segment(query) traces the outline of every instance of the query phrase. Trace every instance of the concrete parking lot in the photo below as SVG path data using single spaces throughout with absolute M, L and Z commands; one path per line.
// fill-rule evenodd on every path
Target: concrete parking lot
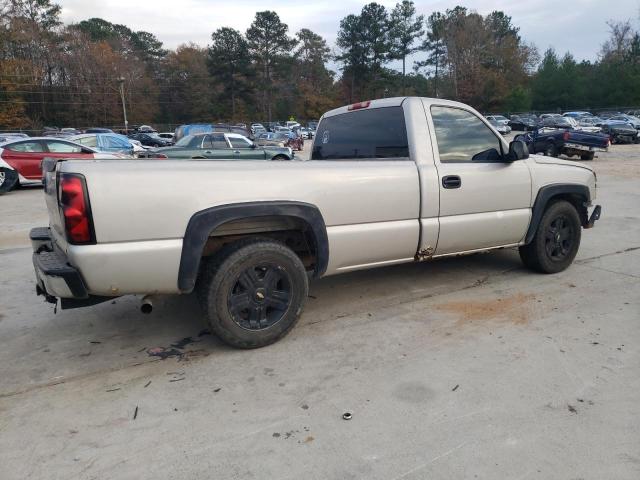
M 403 479 L 639 479 L 640 468 L 640 145 L 614 146 L 591 162 L 598 174 L 598 202 L 603 205 L 602 218 L 593 230 L 583 232 L 583 244 L 573 267 L 552 277 L 525 271 L 515 250 L 347 274 L 313 282 L 305 313 L 291 334 L 273 346 L 253 351 L 236 351 L 223 345 L 208 333 L 194 297 L 164 297 L 148 317 L 139 312 L 140 298 L 129 296 L 89 308 L 57 312 L 36 295 L 27 230 L 48 222 L 41 189 L 22 189 L 0 198 L 0 478 L 5 479 Z

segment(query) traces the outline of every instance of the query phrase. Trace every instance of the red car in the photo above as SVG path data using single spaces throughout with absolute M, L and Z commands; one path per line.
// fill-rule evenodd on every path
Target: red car
M 123 156 L 106 153 L 101 153 L 91 148 L 64 139 L 47 137 L 34 137 L 32 138 L 19 138 L 0 143 L 0 194 L 5 193 L 18 185 L 40 184 L 42 179 L 41 161 L 45 158 L 85 159 L 104 158 L 119 158 Z

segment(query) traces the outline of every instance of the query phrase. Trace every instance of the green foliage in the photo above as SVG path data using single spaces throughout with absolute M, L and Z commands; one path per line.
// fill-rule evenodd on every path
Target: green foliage
M 249 95 L 251 91 L 248 81 L 252 72 L 248 44 L 240 32 L 231 28 L 223 27 L 212 33 L 212 43 L 208 51 L 208 62 L 209 72 L 213 80 L 217 81 L 222 87 L 216 96 L 217 103 L 226 106 L 223 110 L 225 118 L 235 119 L 238 109 L 238 101 L 249 101 Z
M 245 34 L 250 54 L 258 66 L 258 74 L 261 80 L 263 89 L 262 102 L 262 113 L 270 122 L 272 118 L 273 72 L 282 64 L 282 60 L 296 44 L 296 40 L 287 37 L 288 26 L 281 21 L 277 13 L 272 11 L 257 12 L 253 22 Z

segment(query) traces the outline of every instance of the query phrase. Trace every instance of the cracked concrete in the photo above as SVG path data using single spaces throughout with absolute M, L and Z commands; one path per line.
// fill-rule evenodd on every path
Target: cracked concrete
M 41 190 L 21 190 L 0 198 L 0 205 L 10 211 L 0 219 L 0 460 L 3 479 L 183 478 L 286 479 L 404 479 L 497 478 L 636 479 L 640 477 L 640 207 L 640 146 L 616 146 L 595 161 L 603 216 L 594 229 L 584 232 L 580 254 L 570 270 L 550 277 L 525 271 L 514 250 L 353 273 L 313 282 L 304 318 L 288 337 L 273 346 L 253 351 L 233 351 L 208 334 L 193 297 L 162 297 L 149 317 L 138 312 L 139 298 L 125 297 L 93 307 L 54 313 L 53 307 L 36 298 L 26 231 L 43 222 Z M 150 354 L 155 347 L 178 348 L 180 355 L 164 360 Z M 622 167 L 616 162 L 621 151 L 626 155 Z M 345 412 L 353 413 L 350 422 L 342 419 Z

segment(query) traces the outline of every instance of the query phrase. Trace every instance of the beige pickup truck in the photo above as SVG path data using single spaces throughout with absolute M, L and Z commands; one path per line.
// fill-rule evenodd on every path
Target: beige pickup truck
M 537 272 L 554 273 L 569 267 L 578 251 L 582 228 L 591 228 L 600 215 L 600 206 L 591 207 L 596 194 L 596 175 L 584 164 L 548 157 L 530 156 L 524 142 L 507 143 L 477 111 L 463 104 L 437 99 L 408 97 L 364 102 L 332 110 L 321 117 L 310 161 L 170 160 L 122 160 L 44 161 L 46 199 L 51 225 L 31 231 L 38 294 L 66 309 L 85 306 L 126 294 L 143 294 L 142 311 L 151 311 L 151 296 L 158 294 L 197 294 L 213 331 L 226 343 L 241 348 L 261 347 L 280 339 L 294 326 L 302 311 L 307 296 L 309 279 L 363 269 L 517 246 L 524 264 Z

